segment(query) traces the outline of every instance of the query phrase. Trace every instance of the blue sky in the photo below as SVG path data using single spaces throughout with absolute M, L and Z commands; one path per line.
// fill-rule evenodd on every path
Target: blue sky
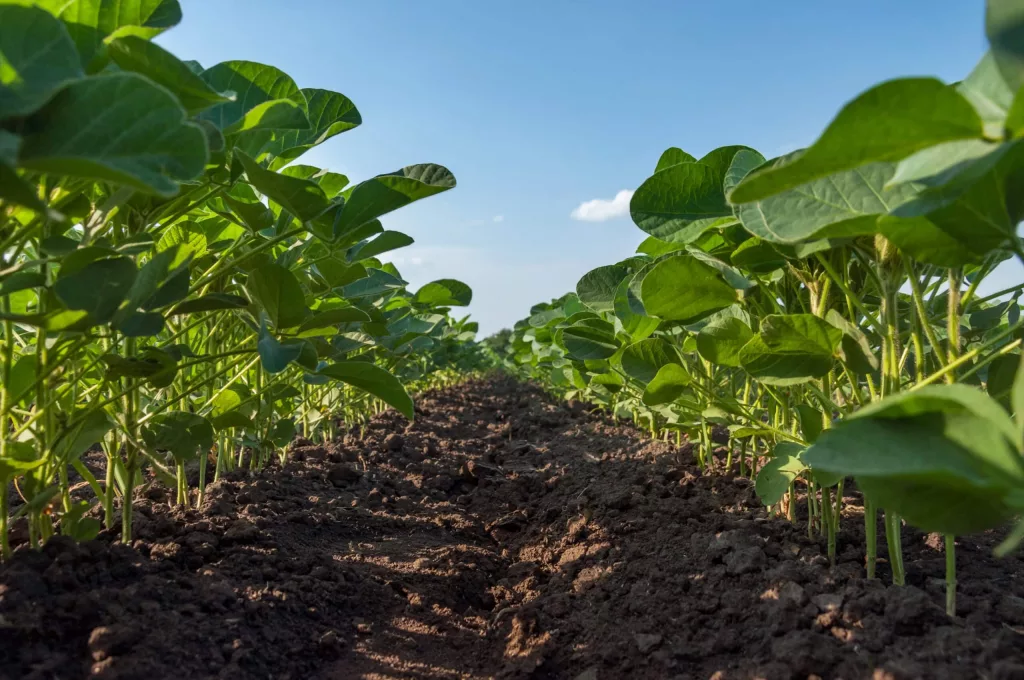
M 334 89 L 353 99 L 365 123 L 305 155 L 301 161 L 345 173 L 354 181 L 416 163 L 435 162 L 448 166 L 458 178 L 457 188 L 385 217 L 385 227 L 409 233 L 417 242 L 392 258 L 414 286 L 445 276 L 462 279 L 474 288 L 472 312 L 486 335 L 526 315 L 531 304 L 564 294 L 588 270 L 629 256 L 645 235 L 624 215 L 600 221 L 575 220 L 571 214 L 586 201 L 603 201 L 582 211 L 591 217 L 616 213 L 613 198 L 649 177 L 662 150 L 676 145 L 697 156 L 725 144 L 747 144 L 771 156 L 811 143 L 843 103 L 880 80 L 907 75 L 934 75 L 949 81 L 965 76 L 984 52 L 983 0 L 864 0 L 855 3 L 802 0 L 641 0 L 628 4 L 603 0 L 522 0 L 512 3 L 463 0 L 360 0 L 181 0 L 185 20 L 159 40 L 179 57 L 198 60 L 206 66 L 233 58 L 269 63 L 289 73 L 301 86 Z M 1008 281 L 1004 271 L 992 285 Z

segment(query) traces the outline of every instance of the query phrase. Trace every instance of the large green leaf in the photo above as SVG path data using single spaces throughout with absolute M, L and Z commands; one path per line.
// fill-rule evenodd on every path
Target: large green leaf
M 305 110 L 306 99 L 293 80 L 286 74 L 275 67 L 248 61 L 228 61 L 216 65 L 202 72 L 201 77 L 214 91 L 236 93 L 234 99 L 217 105 L 200 113 L 200 119 L 210 121 L 218 128 L 225 131 L 243 120 L 247 112 L 262 104 L 275 100 L 291 100 Z
M 1024 7 L 1014 0 L 986 0 L 986 31 L 995 60 L 1003 77 L 1013 92 L 1017 92 L 1024 84 Z
M 666 340 L 659 338 L 649 338 L 624 347 L 620 358 L 621 366 L 624 373 L 645 385 L 651 382 L 663 367 L 670 364 L 681 364 L 682 360 L 675 348 Z
M 684 367 L 678 364 L 666 364 L 660 368 L 654 378 L 648 383 L 642 398 L 643 403 L 649 406 L 654 406 L 673 402 L 682 395 L 691 381 L 691 377 Z
M 879 221 L 879 231 L 904 251 L 920 261 L 946 267 L 953 267 L 980 263 L 994 250 L 1005 245 L 1015 234 L 1016 225 L 1022 217 L 1020 203 L 1015 197 L 1024 172 L 1024 143 L 1015 142 L 1006 146 L 993 167 L 971 181 L 960 181 L 922 193 L 918 197 L 899 206 L 892 213 Z M 976 162 L 984 169 L 986 158 Z M 965 174 L 973 175 L 972 169 Z
M 309 128 L 309 122 L 306 115 L 304 102 L 299 102 L 289 99 L 275 99 L 258 104 L 246 112 L 243 117 L 223 130 L 224 135 L 238 135 L 242 133 L 250 133 L 258 131 L 279 130 L 304 130 Z M 250 148 L 250 152 L 258 152 L 258 148 Z
M 230 97 L 216 91 L 174 55 L 149 40 L 133 35 L 126 35 L 110 41 L 107 46 L 108 53 L 114 62 L 124 70 L 139 73 L 171 91 L 190 114 L 195 114 L 214 105 L 224 102 L 230 101 Z
M 721 317 L 711 321 L 700 330 L 696 337 L 697 349 L 702 358 L 715 364 L 724 366 L 737 367 L 741 365 L 740 358 L 740 351 L 752 338 L 754 334 L 747 323 L 738 317 Z
M 641 300 L 649 315 L 672 321 L 686 321 L 695 320 L 733 304 L 740 299 L 739 291 L 727 282 L 722 272 L 691 254 L 672 255 L 659 262 L 646 274 L 641 285 Z
M 136 277 L 137 269 L 131 258 L 125 257 L 116 257 L 93 261 L 74 273 L 59 278 L 54 285 L 54 292 L 63 304 L 70 310 L 86 311 L 94 322 L 102 323 L 112 319 L 119 306 L 128 296 Z
M 562 330 L 562 341 L 570 358 L 582 361 L 607 359 L 613 356 L 619 348 L 612 325 L 599 319 L 593 319 L 576 323 Z
M 878 217 L 887 213 L 915 197 L 918 192 L 913 184 L 902 184 L 889 188 L 885 187 L 895 172 L 895 165 L 888 163 L 875 163 L 814 180 L 802 186 L 755 201 L 738 206 L 737 213 L 744 226 L 749 232 L 766 241 L 779 244 L 790 244 L 826 238 L 840 237 L 874 233 Z
M 330 206 L 324 190 L 314 181 L 290 176 L 268 170 L 262 167 L 253 159 L 244 153 L 236 151 L 236 156 L 240 161 L 251 184 L 261 193 L 282 206 L 286 210 L 301 221 L 306 222 L 324 213 Z
M 28 119 L 19 159 L 20 166 L 37 171 L 113 182 L 170 197 L 178 191 L 178 182 L 195 178 L 203 172 L 208 154 L 205 134 L 197 125 L 187 122 L 185 111 L 172 94 L 142 76 L 131 73 L 117 73 L 75 81 L 64 88 L 39 111 Z
M 142 437 L 147 446 L 154 450 L 168 451 L 179 463 L 197 458 L 203 450 L 208 449 L 213 445 L 214 429 L 209 420 L 195 413 L 173 411 L 159 414 L 150 419 L 142 428 Z
M 178 0 L 14 0 L 23 4 L 35 4 L 49 11 L 63 20 L 80 53 L 82 64 L 89 64 L 101 49 L 105 38 L 126 33 L 149 39 L 178 24 L 182 17 Z
M 69 413 L 62 414 L 63 419 L 69 423 L 58 435 L 53 445 L 53 455 L 56 461 L 65 465 L 70 465 L 95 444 L 101 441 L 106 434 L 113 426 L 113 422 L 101 408 L 83 413 Z
M 608 312 L 613 310 L 616 293 L 620 283 L 627 277 L 629 271 L 625 266 L 617 265 L 609 265 L 596 268 L 585 274 L 577 283 L 576 292 L 580 302 L 596 312 Z
M 1013 101 L 1014 95 L 1000 71 L 994 55 L 989 50 L 968 76 L 956 86 L 959 92 L 965 96 L 974 106 L 985 125 L 986 135 L 993 138 L 1002 138 L 1005 121 Z
M 414 407 L 413 402 L 401 382 L 394 375 L 382 368 L 368 362 L 350 361 L 335 363 L 321 368 L 317 373 L 353 386 L 367 392 L 380 399 L 400 412 L 410 420 L 414 419 Z
M 297 158 L 309 149 L 337 135 L 361 124 L 361 116 L 353 103 L 344 95 L 327 90 L 305 88 L 301 90 L 307 101 L 307 111 L 310 124 L 308 130 L 293 130 L 277 135 L 262 150 L 273 158 L 269 169 L 277 170 Z M 327 195 L 334 195 L 329 190 Z
M 283 344 L 272 334 L 268 330 L 264 320 L 260 327 L 257 347 L 263 368 L 269 373 L 276 374 L 285 370 L 289 364 L 299 359 L 303 350 L 303 345 L 297 344 Z
M 677 147 L 669 147 L 660 157 L 655 172 L 657 172 L 676 164 L 687 162 L 696 162 L 696 158 L 681 149 Z
M 783 442 L 775 446 L 772 457 L 758 472 L 755 484 L 756 493 L 764 504 L 773 505 L 780 502 L 794 480 L 807 469 L 807 464 L 800 458 L 805 448 L 792 442 Z
M 930 386 L 892 397 L 867 407 L 833 429 L 825 431 L 803 458 L 815 470 L 854 476 L 869 498 L 906 518 L 908 522 L 926 531 L 961 534 L 994 528 L 1017 513 L 1006 498 L 1016 489 L 1024 488 L 1024 465 L 1016 448 L 1016 427 L 997 402 L 974 388 L 963 385 Z
M 267 263 L 250 272 L 246 284 L 246 289 L 269 318 L 276 330 L 298 327 L 309 315 L 301 285 L 295 275 L 289 270 L 277 264 Z
M 355 185 L 344 192 L 345 200 L 332 225 L 334 238 L 340 238 L 350 231 L 385 214 L 421 199 L 453 188 L 457 182 L 450 171 L 442 166 L 433 164 L 422 164 L 407 167 L 393 173 L 378 176 Z
M 414 239 L 401 232 L 388 230 L 382 232 L 372 240 L 352 247 L 347 253 L 347 259 L 352 262 L 377 256 L 387 252 L 414 244 Z
M 30 114 L 38 109 L 66 84 L 84 76 L 77 50 L 63 23 L 47 12 L 38 8 L 13 5 L 0 5 L 0 120 Z
M 633 220 L 642 230 L 663 241 L 691 243 L 720 219 L 732 216 L 732 211 L 725 197 L 724 184 L 726 174 L 735 155 L 742 151 L 751 152 L 745 147 L 723 147 L 712 152 L 697 162 L 686 162 L 670 165 L 658 171 L 638 188 L 631 199 L 630 210 Z
M 759 332 L 739 351 L 739 362 L 750 375 L 767 384 L 788 385 L 803 383 L 827 373 L 832 367 L 843 336 L 843 332 L 819 317 L 807 314 L 792 314 L 788 315 L 768 315 L 761 320 Z
M 472 290 L 468 285 L 460 281 L 452 279 L 442 279 L 426 284 L 415 293 L 414 300 L 418 303 L 439 307 L 456 306 L 468 306 L 472 300 Z
M 983 134 L 982 122 L 974 107 L 955 89 L 933 78 L 907 78 L 886 82 L 871 88 L 846 105 L 812 146 L 784 162 L 766 166 L 750 174 L 730 193 L 729 200 L 735 204 L 749 203 L 798 187 L 819 178 L 873 163 L 899 160 L 919 150 L 944 142 L 960 139 L 980 138 Z

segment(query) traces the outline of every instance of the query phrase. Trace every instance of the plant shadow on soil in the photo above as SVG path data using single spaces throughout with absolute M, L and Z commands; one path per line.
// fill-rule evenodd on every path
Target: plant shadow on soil
M 580 406 L 557 403 L 536 387 L 493 377 L 420 396 L 413 425 L 391 411 L 374 419 L 362 439 L 350 435 L 326 448 L 297 440 L 289 462 L 257 474 L 232 473 L 210 487 L 202 508 L 185 511 L 170 507 L 168 491 L 153 486 L 140 498 L 133 546 L 120 545 L 111 534 L 80 545 L 55 537 L 39 553 L 21 549 L 0 570 L 0 678 L 560 678 L 587 680 L 618 678 L 977 678 L 1013 680 L 1024 676 L 1024 560 L 991 558 L 995 533 L 959 540 L 959 617 L 945 617 L 942 538 L 904 529 L 907 587 L 890 587 L 884 561 L 877 581 L 863 579 L 863 526 L 854 492 L 839 540 L 837 565 L 829 568 L 823 539 L 808 539 L 805 523 L 767 518 L 749 479 L 702 475 L 689 456 Z

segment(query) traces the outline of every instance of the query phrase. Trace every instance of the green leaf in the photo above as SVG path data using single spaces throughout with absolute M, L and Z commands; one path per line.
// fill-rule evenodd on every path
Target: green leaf
M 658 171 L 638 188 L 631 199 L 630 210 L 632 218 L 640 229 L 661 240 L 671 242 L 691 243 L 720 218 L 732 216 L 732 211 L 726 199 L 723 184 L 731 162 L 738 151 L 753 151 L 742 147 L 724 147 L 713 152 L 698 162 L 673 164 Z
M 727 282 L 722 272 L 691 254 L 682 254 L 668 257 L 660 261 L 646 274 L 641 286 L 641 297 L 644 307 L 649 315 L 672 321 L 692 321 L 729 306 L 740 300 L 739 292 Z
M 649 235 L 637 248 L 637 253 L 646 254 L 654 258 L 673 252 L 685 249 L 685 244 L 666 242 Z
M 117 327 L 120 332 L 127 337 L 147 337 L 156 336 L 164 330 L 165 324 L 164 316 L 156 312 L 135 312 L 128 315 Z
M 261 193 L 282 206 L 287 211 L 303 222 L 309 221 L 324 213 L 330 206 L 323 189 L 314 181 L 292 177 L 264 169 L 254 160 L 243 152 L 237 151 L 235 157 L 239 159 L 251 184 Z
M 7 391 L 10 403 L 15 404 L 28 394 L 34 385 L 37 378 L 37 361 L 34 354 L 26 354 L 18 358 L 11 367 L 10 376 L 3 376 L 3 387 Z
M 619 348 L 619 344 L 615 339 L 613 327 L 609 323 L 595 319 L 574 324 L 562 330 L 562 341 L 570 358 L 580 360 L 607 359 L 614 355 Z
M 1022 354 L 1021 360 L 1022 364 L 1017 370 L 1011 392 L 1011 403 L 1014 420 L 1016 424 L 1016 439 L 1018 449 L 1024 451 L 1024 354 Z
M 300 156 L 309 149 L 337 135 L 361 124 L 361 116 L 353 103 L 346 96 L 328 90 L 316 89 L 301 89 L 307 101 L 308 120 L 310 124 L 308 130 L 291 130 L 277 135 L 262 150 L 273 159 L 270 165 L 270 170 L 277 170 Z M 332 196 L 338 191 L 332 191 L 321 183 L 328 196 Z
M 798 415 L 803 439 L 809 443 L 813 444 L 821 434 L 824 426 L 823 413 L 809 404 L 798 404 L 794 409 Z
M 86 311 L 95 322 L 104 323 L 112 319 L 119 306 L 127 297 L 138 274 L 134 262 L 128 257 L 117 257 L 93 261 L 74 273 L 66 276 L 61 276 L 55 283 L 53 289 L 58 298 L 68 309 Z
M 715 364 L 732 367 L 737 367 L 741 366 L 740 353 L 743 347 L 752 339 L 754 335 L 748 324 L 744 320 L 734 317 L 722 317 L 713 320 L 702 328 L 696 336 L 697 350 L 702 358 Z
M 229 309 L 240 309 L 248 306 L 249 300 L 242 296 L 218 293 L 212 293 L 207 295 L 180 303 L 171 311 L 170 315 L 177 315 Z
M 112 35 L 126 33 L 149 39 L 178 24 L 181 20 L 181 10 L 177 0 L 30 0 L 35 4 L 49 11 L 63 20 L 79 51 L 82 64 L 89 64 L 103 45 L 104 39 Z
M 286 446 L 294 437 L 297 432 L 296 424 L 294 420 L 290 418 L 282 418 L 275 423 L 268 434 L 268 438 L 275 446 L 282 447 Z
M 178 182 L 195 178 L 203 172 L 208 154 L 205 135 L 198 125 L 187 122 L 185 111 L 172 94 L 140 75 L 131 73 L 115 73 L 72 82 L 54 96 L 47 105 L 28 119 L 19 159 L 19 166 L 35 171 L 107 181 L 166 196 L 174 195 L 178 190 Z
M 414 297 L 415 302 L 434 307 L 459 306 L 466 306 L 470 304 L 472 299 L 472 290 L 468 285 L 453 279 L 442 279 L 427 284 L 418 290 Z
M 415 417 L 413 402 L 401 383 L 393 374 L 371 363 L 358 361 L 335 363 L 321 368 L 317 373 L 353 386 L 377 397 L 403 414 L 411 421 Z
M 374 257 L 387 252 L 414 244 L 414 239 L 401 232 L 388 230 L 382 232 L 373 240 L 353 246 L 347 253 L 347 259 L 351 262 Z
M 0 483 L 9 484 L 11 480 L 43 464 L 47 460 L 40 456 L 35 445 L 30 442 L 12 441 L 7 445 L 6 456 L 0 459 Z
M 303 322 L 296 332 L 301 336 L 320 335 L 326 334 L 320 331 L 332 330 L 331 334 L 337 332 L 336 326 L 340 324 L 360 322 L 370 322 L 371 318 L 367 313 L 356 307 L 343 307 L 336 309 L 314 313 L 312 317 Z
M 275 329 L 284 329 L 299 326 L 309 315 L 301 285 L 293 273 L 284 267 L 271 263 L 259 267 L 251 272 L 246 283 L 246 289 L 261 308 L 268 316 Z
M 902 515 L 908 522 L 926 531 L 963 534 L 994 528 L 1017 513 L 1007 501 L 1012 491 L 1024 485 L 1024 465 L 1016 448 L 1016 428 L 998 404 L 982 392 L 965 385 L 930 386 L 894 396 L 865 408 L 833 429 L 825 431 L 804 457 L 814 470 L 854 476 L 867 496 L 881 505 Z
M 169 451 L 178 463 L 196 459 L 202 450 L 207 450 L 212 447 L 214 439 L 214 428 L 208 419 L 194 413 L 173 411 L 159 414 L 150 419 L 141 429 L 143 439 L 147 446 L 155 450 Z
M 754 273 L 766 274 L 786 266 L 786 259 L 772 244 L 755 237 L 746 240 L 734 249 L 728 258 L 735 267 L 740 267 Z
M 829 324 L 842 331 L 843 335 L 841 342 L 842 360 L 853 373 L 864 375 L 871 374 L 879 369 L 879 361 L 873 350 L 867 337 L 858 327 L 850 323 L 835 310 L 829 310 L 826 314 L 825 319 Z
M 1017 92 L 1024 84 L 1024 10 L 1019 3 L 1012 0 L 986 0 L 986 33 L 997 65 L 1003 77 L 1013 92 Z
M 230 195 L 224 195 L 222 198 L 233 214 L 237 216 L 247 228 L 255 232 L 270 228 L 274 224 L 275 216 L 272 210 L 259 200 L 245 201 Z
M 767 384 L 780 385 L 792 385 L 802 383 L 826 374 L 832 367 L 843 336 L 843 332 L 824 320 L 809 314 L 794 314 L 790 315 L 768 315 L 761 320 L 759 332 L 740 350 L 739 357 L 741 365 L 750 375 Z
M 955 89 L 934 78 L 905 78 L 886 82 L 871 88 L 846 105 L 812 146 L 784 162 L 765 167 L 749 174 L 730 194 L 729 199 L 734 204 L 750 203 L 797 187 L 817 179 L 872 163 L 900 160 L 919 150 L 948 141 L 983 137 L 982 121 L 972 105 Z
M 660 157 L 655 172 L 661 171 L 666 168 L 680 163 L 689 162 L 696 162 L 696 158 L 677 147 L 669 147 Z
M 804 447 L 790 442 L 783 442 L 776 445 L 773 452 L 773 457 L 759 470 L 755 483 L 755 491 L 763 503 L 767 505 L 773 505 L 780 502 L 788 490 L 791 483 L 808 468 L 801 458 Z
M 172 92 L 178 99 L 189 114 L 193 115 L 216 104 L 230 101 L 231 98 L 214 90 L 197 74 L 175 56 L 158 45 L 135 35 L 126 35 L 110 41 L 107 45 L 107 52 L 114 62 L 124 70 L 141 74 Z
M 621 366 L 623 371 L 632 378 L 646 385 L 654 379 L 662 367 L 671 364 L 681 364 L 682 360 L 675 348 L 668 342 L 660 338 L 649 338 L 625 347 L 621 355 Z
M 580 279 L 576 287 L 576 292 L 580 302 L 597 313 L 613 311 L 616 294 L 619 284 L 628 276 L 629 271 L 626 267 L 618 265 L 608 265 L 591 270 Z
M 301 130 L 309 128 L 309 122 L 306 116 L 305 107 L 305 102 L 298 102 L 288 99 L 275 99 L 258 104 L 246 112 L 243 117 L 223 130 L 224 135 L 235 135 L 247 132 L 266 130 Z
M 26 207 L 38 213 L 47 213 L 46 204 L 39 199 L 35 188 L 19 176 L 15 169 L 0 160 L 0 198 L 11 204 Z M 4 136 L 12 136 L 0 129 L 0 142 Z
M 77 417 L 78 414 L 65 414 L 70 425 L 61 431 L 53 445 L 53 453 L 55 460 L 68 466 L 94 445 L 102 440 L 105 435 L 113 427 L 113 423 L 103 410 L 94 410 L 87 413 L 81 417 Z
M 281 343 L 268 331 L 265 322 L 261 324 L 257 346 L 262 366 L 268 373 L 276 374 L 285 370 L 291 362 L 295 361 L 302 355 L 303 345 L 285 345 Z
M 306 99 L 291 77 L 275 67 L 248 61 L 229 61 L 220 63 L 202 72 L 200 77 L 215 91 L 237 93 L 233 100 L 221 103 L 202 112 L 198 118 L 212 122 L 220 130 L 228 132 L 245 118 L 247 113 L 261 105 L 274 100 L 290 100 L 305 110 Z
M 335 239 L 340 238 L 352 230 L 385 214 L 421 199 L 453 188 L 457 182 L 451 172 L 442 166 L 433 164 L 421 164 L 407 167 L 393 173 L 381 175 L 360 183 L 345 191 L 345 202 L 333 222 L 332 232 Z
M 988 51 L 968 76 L 956 86 L 958 91 L 974 105 L 984 123 L 987 137 L 1002 138 L 1007 115 L 1014 99 L 1014 94 L 1000 72 L 993 53 Z
M 902 184 L 889 188 L 885 187 L 895 173 L 895 165 L 887 163 L 876 163 L 811 181 L 807 184 L 738 206 L 737 213 L 743 225 L 749 232 L 766 241 L 779 244 L 792 244 L 826 238 L 836 238 L 875 233 L 878 218 L 914 198 L 919 192 L 913 184 Z
M 37 110 L 65 85 L 84 76 L 77 50 L 62 22 L 40 8 L 5 4 L 0 6 L 0 120 L 27 115 Z
M 691 382 L 691 377 L 683 366 L 674 363 L 661 366 L 653 379 L 648 383 L 642 398 L 643 403 L 649 406 L 654 406 L 673 402 L 684 393 L 685 389 Z

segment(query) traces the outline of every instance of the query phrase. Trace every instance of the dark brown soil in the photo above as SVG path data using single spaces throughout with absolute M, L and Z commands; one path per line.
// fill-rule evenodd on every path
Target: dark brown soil
M 960 609 L 956 620 L 943 615 L 943 541 L 907 529 L 904 538 L 909 586 L 898 588 L 863 578 L 860 523 L 853 507 L 840 539 L 838 565 L 830 570 L 821 540 L 808 540 L 804 526 L 766 517 L 748 480 L 726 476 L 704 477 L 672 447 L 576 407 L 556 404 L 537 388 L 493 379 L 421 396 L 414 426 L 389 412 L 375 420 L 362 441 L 351 436 L 331 448 L 295 446 L 294 461 L 251 477 L 241 474 L 213 485 L 202 509 L 183 512 L 170 508 L 161 491 L 151 489 L 138 514 L 136 544 L 124 547 L 106 536 L 82 546 L 53 538 L 41 553 L 21 550 L 0 570 L 0 676 L 7 678 L 516 678 L 598 680 L 617 678 L 978 678 L 1004 680 L 1024 678 L 1024 561 L 991 559 L 992 535 L 959 541 Z

